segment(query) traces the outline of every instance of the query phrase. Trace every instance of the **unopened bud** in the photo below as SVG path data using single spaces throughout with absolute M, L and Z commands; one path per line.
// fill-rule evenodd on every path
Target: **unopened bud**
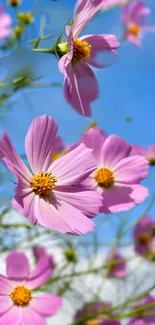
M 67 261 L 73 263 L 77 263 L 77 256 L 76 251 L 72 248 L 68 248 L 64 253 L 65 256 Z
M 8 0 L 8 5 L 15 8 L 16 7 L 20 5 L 21 4 L 21 0 Z
M 28 11 L 30 12 L 19 12 L 17 15 L 18 20 L 22 23 L 26 25 L 30 24 L 34 22 L 34 17 L 32 13 L 33 12 Z

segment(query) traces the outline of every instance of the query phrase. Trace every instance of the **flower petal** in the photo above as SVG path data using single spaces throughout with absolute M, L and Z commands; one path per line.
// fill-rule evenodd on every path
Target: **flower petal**
M 100 156 L 101 147 L 102 147 L 104 140 L 105 142 L 106 134 L 104 132 L 96 128 L 91 128 L 91 129 L 84 133 L 81 138 L 80 141 L 80 143 L 84 143 L 87 148 L 93 149 L 93 152 L 96 159 L 98 160 Z
M 22 321 L 22 308 L 20 307 L 14 306 L 6 312 L 1 318 L 0 316 L 0 324 L 11 325 L 16 325 L 23 324 Z
M 111 59 L 109 56 L 109 62 L 107 63 L 104 56 L 101 58 L 101 53 L 108 53 L 108 52 L 115 55 L 117 54 L 116 49 L 118 49 L 120 45 L 115 35 L 104 35 L 100 34 L 102 35 L 86 35 L 80 38 L 82 40 L 88 42 L 91 46 L 91 56 L 85 61 L 89 64 L 97 68 L 104 68 L 112 64 L 113 63 L 113 59 L 111 63 Z M 102 59 L 102 63 L 101 61 Z
M 41 296 L 37 296 L 32 299 L 31 304 L 31 308 L 41 315 L 42 316 L 51 316 L 55 314 L 61 307 L 63 302 L 63 298 L 60 297 L 55 295 L 47 294 L 45 294 Z
M 99 93 L 99 89 L 97 81 L 95 75 L 88 65 L 84 62 L 80 63 L 78 63 L 73 66 L 70 62 L 65 68 L 66 69 L 65 73 L 64 90 L 64 94 L 66 99 L 73 107 L 79 114 L 86 116 L 91 116 L 91 112 L 90 103 L 96 99 L 97 99 Z
M 78 235 L 87 233 L 93 230 L 95 224 L 77 209 L 65 202 L 61 201 L 57 203 L 56 208 L 54 205 L 53 200 L 51 197 L 49 203 L 42 199 L 38 199 L 35 206 L 35 212 L 39 223 L 42 225 L 46 227 L 62 233 L 70 233 Z
M 32 272 L 31 273 L 27 282 L 28 287 L 31 289 L 37 288 L 38 287 L 42 285 L 48 281 L 51 277 L 53 269 L 48 255 L 47 256 L 41 257 L 38 262 L 36 266 Z
M 103 200 L 101 195 L 95 191 L 91 191 L 83 190 L 75 186 L 76 187 L 72 187 L 64 188 L 63 191 L 56 191 L 56 196 L 58 199 L 68 203 L 69 204 L 70 204 L 90 218 L 97 216 L 99 212 L 99 209 L 102 205 L 102 200 Z
M 29 306 L 25 308 L 22 308 L 22 323 L 20 324 L 25 325 L 46 325 L 46 322 L 44 318 L 42 317 L 37 313 L 30 307 Z
M 9 279 L 2 275 L 0 275 L 0 295 L 7 295 L 5 296 L 9 295 L 12 290 L 13 286 L 13 285 Z
M 116 135 L 112 135 L 106 138 L 102 147 L 101 153 L 100 162 L 104 167 L 111 168 L 113 169 L 116 164 L 121 160 L 130 154 L 131 146 L 123 139 Z
M 29 163 L 34 173 L 41 173 L 39 172 L 44 171 L 46 172 L 48 168 L 51 163 L 52 151 L 53 147 L 56 137 L 57 130 L 57 126 L 53 119 L 53 118 L 52 118 L 46 115 L 45 115 L 35 118 L 29 128 L 25 141 L 25 148 Z
M 56 184 L 56 190 L 59 190 L 59 186 L 73 185 L 78 184 L 88 177 L 92 172 L 96 169 L 97 165 L 96 161 L 93 155 L 93 150 L 89 149 L 82 143 L 68 153 L 54 161 L 51 165 L 47 171 L 52 172 L 54 176 L 56 176 L 58 180 Z
M 109 213 L 117 213 L 121 211 L 127 211 L 134 207 L 135 205 L 140 203 L 144 201 L 144 200 L 148 195 L 148 189 L 140 185 L 127 186 L 123 185 L 122 186 L 118 185 L 120 186 L 115 186 L 110 189 L 103 192 L 103 207 L 102 207 L 100 212 Z
M 33 193 L 29 193 L 31 194 L 26 195 L 22 197 L 22 196 L 17 195 L 12 199 L 11 204 L 12 206 L 22 214 L 34 225 L 38 222 L 37 221 L 36 217 L 34 213 L 34 209 L 35 199 L 36 195 Z
M 126 184 L 136 184 L 146 177 L 147 177 L 149 169 L 149 165 L 148 162 L 143 156 L 137 155 L 138 156 L 133 156 L 125 158 L 118 162 L 113 169 L 114 171 L 115 176 L 115 180 L 117 183 L 120 182 Z
M 10 279 L 17 280 L 22 280 L 28 278 L 30 271 L 29 262 L 27 256 L 23 253 L 21 253 L 14 251 L 10 253 L 9 253 L 8 257 L 7 255 L 6 264 L 7 275 Z
M 13 307 L 13 302 L 11 298 L 12 297 L 1 295 L 1 292 L 0 294 L 0 317 L 5 313 L 12 307 Z
M 39 275 L 38 273 L 38 276 L 31 278 L 26 282 L 27 287 L 30 289 L 34 289 L 39 287 L 45 284 L 51 277 L 51 268 L 49 268 L 45 269 L 42 273 L 41 271 Z
M 5 131 L 4 134 L 2 138 L 0 140 L 0 157 L 4 162 L 6 164 L 8 168 L 13 174 L 16 178 L 16 179 L 21 181 L 25 186 L 29 186 L 29 180 L 32 176 L 31 174 L 17 153 L 7 133 Z

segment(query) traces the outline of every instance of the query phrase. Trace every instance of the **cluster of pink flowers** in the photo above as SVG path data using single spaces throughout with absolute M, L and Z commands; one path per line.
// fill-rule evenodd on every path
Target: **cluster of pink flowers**
M 155 165 L 155 145 L 149 146 L 146 150 L 136 145 L 129 145 L 126 140 L 114 134 L 108 135 L 96 126 L 85 131 L 77 143 L 67 146 L 57 134 L 57 125 L 53 118 L 45 114 L 34 119 L 29 128 L 25 140 L 25 150 L 29 168 L 24 163 L 16 151 L 7 132 L 5 132 L 0 140 L 0 158 L 13 175 L 16 181 L 14 196 L 11 201 L 11 205 L 33 225 L 39 225 L 63 234 L 82 235 L 93 231 L 95 223 L 91 220 L 100 213 L 108 214 L 128 211 L 145 200 L 149 194 L 147 188 L 140 183 L 148 176 L 149 165 Z M 65 41 L 60 37 L 55 45 L 54 50 L 46 51 L 55 54 L 59 60 L 59 70 L 64 76 L 64 96 L 68 103 L 80 114 L 87 117 L 91 117 L 91 104 L 99 97 L 99 86 L 93 68 L 103 69 L 111 65 L 104 61 L 104 52 L 118 58 L 118 50 L 120 43 L 115 35 L 97 34 L 81 35 L 86 24 L 99 12 L 118 5 L 122 7 L 121 21 L 123 25 L 123 41 L 128 41 L 137 46 L 141 46 L 141 40 L 145 31 L 155 31 L 154 26 L 147 24 L 147 18 L 152 11 L 139 0 L 128 1 L 124 0 L 78 0 L 75 6 L 73 21 L 65 27 Z M 6 276 L 0 275 L 0 325 L 46 325 L 46 317 L 54 315 L 61 307 L 63 301 L 61 297 L 47 293 L 37 294 L 35 290 L 45 284 L 51 277 L 56 265 L 53 256 L 48 255 L 46 249 L 39 247 L 34 247 L 33 252 L 36 262 L 34 270 L 30 271 L 29 262 L 25 254 L 14 251 L 7 256 L 6 267 Z M 148 216 L 143 216 L 136 225 L 133 232 L 135 251 L 136 253 L 150 260 L 155 260 L 155 221 Z M 112 306 L 108 302 L 97 301 L 99 302 L 85 304 L 75 315 L 77 322 L 81 317 L 86 316 L 86 320 L 82 325 L 121 325 L 120 321 L 116 314 L 109 311 Z M 27 76 L 23 75 L 23 60 L 20 75 L 13 64 L 7 64 L 11 57 L 7 56 L 1 59 L 1 65 L 4 64 L 11 76 L 9 82 L 14 86 L 11 91 L 30 85 L 29 80 L 34 81 L 45 75 L 38 72 L 36 66 L 39 61 L 36 60 L 35 71 L 38 77 L 32 78 L 33 74 L 29 65 L 25 69 Z M 127 271 L 126 258 L 122 255 L 116 246 L 115 248 L 111 249 L 105 261 L 108 278 L 121 279 L 127 277 Z M 155 324 L 154 306 L 147 309 L 134 316 L 127 325 L 134 325 Z M 0 41 L 12 36 L 11 18 L 0 5 Z M 22 49 L 10 55 L 17 59 L 25 56 L 28 61 L 31 56 L 41 58 L 39 53 L 34 53 L 29 50 Z M 138 307 L 155 302 L 155 297 L 147 296 L 138 302 L 133 311 Z M 70 255 L 71 251 L 67 251 L 66 257 L 76 263 L 76 256 Z M 40 53 L 41 49 L 34 46 L 33 50 Z
M 75 148 L 71 150 L 51 163 L 52 152 L 55 146 L 57 127 L 53 119 L 47 115 L 43 115 L 34 119 L 28 131 L 25 142 L 25 148 L 31 171 L 24 164 L 16 152 L 6 131 L 0 141 L 0 156 L 2 160 L 13 174 L 17 180 L 17 184 L 15 188 L 15 196 L 11 202 L 13 207 L 21 213 L 34 225 L 38 223 L 46 227 L 63 233 L 78 234 L 84 234 L 93 230 L 95 223 L 90 219 L 96 216 L 99 212 L 110 213 L 128 210 L 144 200 L 148 194 L 148 190 L 139 183 L 148 175 L 148 162 L 142 155 L 129 156 L 131 150 L 131 146 L 127 144 L 125 140 L 115 135 L 106 137 L 99 129 L 93 128 L 84 134 Z M 38 137 L 38 128 L 40 132 Z

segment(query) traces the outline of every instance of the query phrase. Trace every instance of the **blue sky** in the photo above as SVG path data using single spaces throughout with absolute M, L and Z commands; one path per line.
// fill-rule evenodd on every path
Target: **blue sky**
M 92 118 L 87 118 L 79 116 L 64 100 L 62 88 L 56 88 L 37 90 L 27 90 L 18 94 L 13 99 L 14 104 L 10 110 L 3 110 L 0 122 L 0 131 L 2 132 L 4 128 L 8 131 L 20 155 L 24 153 L 24 140 L 27 129 L 30 123 L 35 116 L 46 113 L 53 116 L 58 124 L 59 128 L 59 133 L 68 144 L 77 141 L 83 131 L 91 121 L 97 122 L 99 126 L 109 134 L 114 133 L 123 137 L 130 143 L 138 144 L 145 146 L 155 143 L 155 129 L 154 125 L 155 117 L 155 33 L 151 33 L 146 35 L 143 41 L 142 48 L 136 48 L 131 44 L 125 43 L 120 45 L 118 61 L 111 67 L 104 70 L 95 70 L 100 87 L 100 97 L 92 105 Z M 71 0 L 57 0 L 56 2 L 48 0 L 40 0 L 40 8 L 43 6 L 44 11 L 50 12 L 51 21 L 47 31 L 54 35 L 51 44 L 60 34 L 63 29 L 65 24 L 72 16 L 75 1 Z M 116 34 L 120 40 L 122 31 L 120 20 L 120 9 L 116 9 L 99 15 L 89 23 L 84 32 L 85 33 L 91 33 Z M 56 59 L 51 56 L 49 63 L 49 68 L 51 72 L 50 81 L 63 82 L 63 76 L 59 73 Z M 155 193 L 155 172 L 151 171 L 150 178 L 143 183 L 150 187 L 151 195 Z M 155 4 L 154 0 L 146 0 L 145 2 L 152 10 L 152 14 L 149 21 L 155 25 Z M 38 25 L 39 17 L 35 27 L 31 28 L 26 35 L 26 39 L 30 38 L 35 36 Z M 34 1 L 30 0 L 23 0 L 22 10 L 30 10 Z M 133 218 L 143 211 L 144 207 L 148 204 L 148 199 L 145 204 L 140 207 L 132 214 Z M 9 183 L 4 187 L 11 196 L 13 185 Z M 132 120 L 128 123 L 125 116 L 131 116 Z M 23 45 L 27 47 L 27 42 Z M 5 0 L 0 2 L 4 4 Z M 153 208 L 152 215 L 155 210 Z

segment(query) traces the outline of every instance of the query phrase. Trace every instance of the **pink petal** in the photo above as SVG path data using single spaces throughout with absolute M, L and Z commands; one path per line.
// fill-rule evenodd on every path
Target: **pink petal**
M 127 34 L 126 39 L 127 41 L 139 47 L 140 47 L 141 43 L 141 38 L 139 37 L 137 37 L 131 34 Z
M 47 115 L 43 115 L 38 117 L 34 119 L 30 127 L 29 128 L 25 141 L 25 148 L 29 163 L 34 173 L 39 173 L 42 171 L 47 171 L 48 168 L 51 163 L 52 152 L 54 143 L 56 138 L 57 126 L 53 119 Z
M 97 160 L 99 159 L 100 155 L 101 148 L 105 140 L 106 136 L 104 132 L 96 128 L 91 128 L 91 129 L 84 133 L 80 140 L 80 143 L 84 143 L 87 148 L 93 149 L 93 151 L 94 155 Z
M 0 157 L 4 162 L 6 164 L 8 168 L 13 174 L 16 178 L 16 179 L 21 181 L 24 185 L 28 187 L 29 185 L 29 180 L 32 176 L 31 174 L 17 153 L 7 133 L 5 132 L 3 136 L 0 140 Z
M 11 325 L 18 325 L 23 324 L 22 321 L 22 308 L 20 307 L 14 306 L 6 312 L 1 318 L 0 316 L 0 324 Z M 27 325 L 26 323 L 25 325 Z M 35 325 L 34 323 L 33 325 Z M 23 309 L 24 311 L 24 308 Z
M 130 154 L 131 146 L 123 139 L 116 135 L 112 135 L 106 138 L 102 147 L 100 161 L 103 165 L 105 167 L 110 168 L 114 169 L 113 168 L 118 162 Z
M 155 145 L 151 145 L 153 146 L 148 146 L 147 150 L 146 148 L 145 156 L 147 159 L 155 157 Z
M 84 62 L 76 63 L 73 67 L 72 63 L 70 63 L 66 66 L 66 70 L 65 75 L 66 75 L 64 83 L 64 94 L 66 99 L 73 107 L 79 114 L 86 116 L 91 116 L 91 110 L 90 103 L 96 99 L 97 99 L 99 92 L 98 84 L 95 75 L 88 65 Z
M 141 319 L 134 318 L 130 320 L 127 324 L 128 325 L 146 325 L 145 321 L 142 319 Z
M 22 309 L 22 323 L 20 324 L 25 325 L 46 325 L 46 322 L 44 318 L 42 317 L 32 309 L 28 305 L 28 307 Z M 13 323 L 12 325 L 14 325 Z
M 112 54 L 112 53 L 116 55 L 117 53 L 115 50 L 119 48 L 120 44 L 117 39 L 115 35 L 87 35 L 80 38 L 81 40 L 86 41 L 92 46 L 91 49 L 91 56 L 85 61 L 89 64 L 97 68 L 104 68 L 112 64 L 112 62 L 110 62 L 110 56 L 109 59 L 109 63 L 106 63 L 104 56 L 104 54 L 102 58 L 102 62 L 98 62 L 101 61 L 101 59 L 99 60 L 99 53 L 101 58 L 101 52 L 102 53 L 108 53 L 108 52 Z M 97 57 L 98 54 L 98 59 Z
M 80 144 L 74 149 L 68 153 L 54 161 L 47 171 L 53 173 L 53 175 L 57 177 L 58 181 L 56 184 L 56 190 L 59 190 L 59 186 L 63 186 L 72 185 L 78 184 L 88 177 L 91 173 L 93 171 L 96 169 L 97 165 L 95 158 L 94 158 L 92 150 L 87 148 L 84 144 Z
M 47 256 L 41 257 L 38 262 L 36 266 L 32 272 L 31 273 L 27 282 L 28 287 L 31 289 L 37 288 L 38 287 L 42 285 L 48 281 L 51 277 L 53 269 L 50 262 L 48 255 Z
M 26 283 L 29 289 L 34 289 L 39 287 L 45 284 L 51 277 L 51 268 L 48 268 L 42 272 L 39 273 L 37 277 L 30 278 Z
M 49 203 L 44 201 L 43 199 L 38 199 L 35 205 L 35 212 L 39 223 L 44 226 L 46 227 L 62 233 L 83 234 L 92 231 L 95 225 L 95 224 L 77 209 L 67 203 L 62 201 L 58 202 L 57 201 L 56 208 L 53 204 L 53 200 L 51 197 Z
M 7 275 L 10 279 L 17 280 L 22 280 L 28 278 L 30 271 L 29 262 L 27 257 L 24 253 L 20 253 L 18 252 L 14 251 L 8 254 L 10 255 L 7 256 L 6 263 Z
M 0 316 L 1 316 L 5 313 L 12 307 L 13 307 L 13 303 L 11 298 L 8 296 L 1 296 L 1 292 L 0 295 Z
M 35 199 L 36 196 L 33 192 L 29 194 L 22 197 L 23 196 L 16 195 L 14 199 L 12 199 L 11 204 L 12 206 L 22 214 L 34 225 L 38 222 L 37 221 L 36 217 L 34 213 L 34 209 Z
M 31 302 L 31 308 L 39 314 L 44 317 L 45 316 L 51 316 L 57 313 L 57 312 L 62 306 L 63 300 L 64 299 L 60 297 L 55 295 L 47 294 L 45 294 L 41 296 L 34 297 Z
M 95 191 L 91 191 L 81 190 L 75 187 L 69 188 L 69 187 L 61 191 L 56 191 L 56 196 L 58 199 L 68 203 L 69 204 L 70 204 L 74 207 L 79 210 L 86 215 L 86 216 L 91 218 L 96 216 L 99 212 L 99 209 L 102 205 L 102 200 L 103 200 L 101 195 Z
M 141 146 L 137 145 L 132 145 L 132 149 L 130 153 L 130 155 L 143 155 L 144 157 L 144 150 Z
M 11 290 L 12 292 L 13 285 L 10 280 L 2 275 L 0 275 L 0 295 L 10 295 Z
M 114 171 L 115 176 L 115 180 L 117 183 L 120 182 L 126 184 L 134 184 L 138 183 L 148 175 L 149 167 L 148 161 L 142 156 L 138 155 L 137 156 L 133 156 L 122 159 L 121 161 L 117 163 L 113 169 Z
M 120 186 L 115 186 L 110 189 L 103 192 L 103 207 L 101 208 L 101 212 L 110 213 L 117 213 L 123 211 L 127 211 L 134 207 L 135 205 L 140 203 L 144 201 L 144 200 L 148 195 L 148 190 L 144 187 L 140 185 L 129 186 L 125 186 L 124 185 Z

